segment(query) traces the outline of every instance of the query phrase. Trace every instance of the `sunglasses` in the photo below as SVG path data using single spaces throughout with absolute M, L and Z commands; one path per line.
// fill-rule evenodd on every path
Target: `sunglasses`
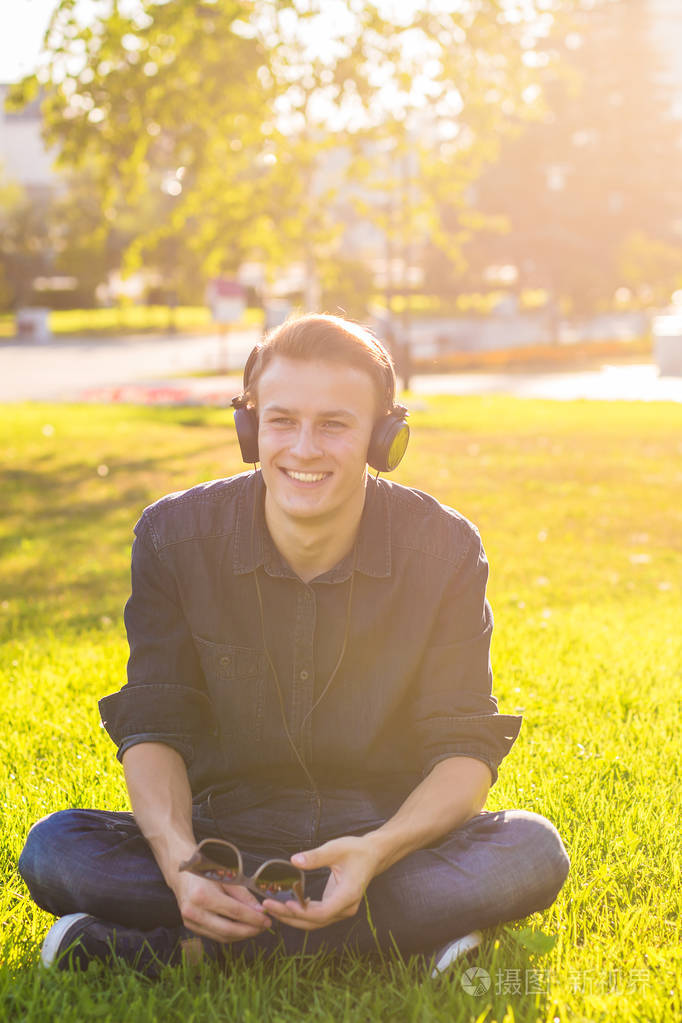
M 294 895 L 303 909 L 308 901 L 304 895 L 305 877 L 304 872 L 284 859 L 270 859 L 260 865 L 251 878 L 244 874 L 242 857 L 238 848 L 228 841 L 208 838 L 200 842 L 190 858 L 180 864 L 179 869 L 226 884 L 243 886 L 260 896 L 282 900 L 282 896 Z

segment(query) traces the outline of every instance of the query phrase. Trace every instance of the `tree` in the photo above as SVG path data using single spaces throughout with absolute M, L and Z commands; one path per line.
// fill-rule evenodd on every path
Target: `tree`
M 90 168 L 85 168 L 63 175 L 60 188 L 51 203 L 50 214 L 54 273 L 77 280 L 77 301 L 88 307 L 94 304 L 98 286 L 106 283 L 110 273 L 120 266 L 123 251 L 135 235 L 137 225 L 128 213 L 112 223 L 103 213 Z
M 32 297 L 34 277 L 49 273 L 51 268 L 51 244 L 49 215 L 50 201 L 48 197 L 30 196 L 21 186 L 0 177 L 0 308 L 8 309 L 27 304 Z
M 634 285 L 632 259 L 625 256 L 634 239 L 645 233 L 652 243 L 668 247 L 680 242 L 674 231 L 682 208 L 682 155 L 679 124 L 670 117 L 670 98 L 661 86 L 657 55 L 650 38 L 649 8 L 646 0 L 603 0 L 576 13 L 571 29 L 549 39 L 547 45 L 562 57 L 543 82 L 548 106 L 543 119 L 504 144 L 499 163 L 483 177 L 478 194 L 483 209 L 504 213 L 511 229 L 484 252 L 471 253 L 479 268 L 490 262 L 515 264 L 520 273 L 519 286 L 543 286 L 577 313 L 609 306 L 619 285 Z M 656 282 L 643 278 L 639 283 L 649 288 Z M 624 258 L 629 268 L 627 279 L 623 274 Z M 542 64 L 542 50 L 535 57 Z
M 394 243 L 420 245 L 428 235 L 454 258 L 477 225 L 468 208 L 468 186 L 496 150 L 495 136 L 505 123 L 523 118 L 530 103 L 527 90 L 537 75 L 523 57 L 555 20 L 559 0 L 473 0 L 457 5 L 428 2 L 391 9 L 369 0 L 331 6 L 321 0 L 166 0 L 141 0 L 134 10 L 113 0 L 95 22 L 81 24 L 74 0 L 60 0 L 46 38 L 46 60 L 39 74 L 16 87 L 12 101 L 19 105 L 45 88 L 44 111 L 50 140 L 59 147 L 64 168 L 88 168 L 104 218 L 112 225 L 131 215 L 136 226 L 126 254 L 130 268 L 174 252 L 177 261 L 200 261 L 206 274 L 235 270 L 246 257 L 259 256 L 275 266 L 301 259 L 312 282 L 316 263 L 342 255 L 345 226 L 342 210 L 365 197 L 367 218 Z
M 668 303 L 672 293 L 682 288 L 682 246 L 653 238 L 642 232 L 634 232 L 625 238 L 619 250 L 618 268 L 620 279 L 632 296 L 638 296 L 648 304 L 664 305 Z

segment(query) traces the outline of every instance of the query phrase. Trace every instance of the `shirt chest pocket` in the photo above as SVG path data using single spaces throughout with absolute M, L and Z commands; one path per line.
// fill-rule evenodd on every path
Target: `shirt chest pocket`
M 193 639 L 199 657 L 209 693 L 217 718 L 217 722 L 222 740 L 230 740 L 230 745 L 261 741 L 263 733 L 264 700 L 265 657 L 258 650 L 234 645 L 215 643 L 194 635 Z

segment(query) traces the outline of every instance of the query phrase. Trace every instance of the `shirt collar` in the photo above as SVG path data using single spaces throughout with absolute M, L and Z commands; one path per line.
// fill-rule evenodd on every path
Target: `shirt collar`
M 265 487 L 261 472 L 257 471 L 247 475 L 239 496 L 235 524 L 233 570 L 237 575 L 252 572 L 262 564 L 269 576 L 296 578 L 295 574 L 283 558 L 273 542 L 265 521 L 264 510 Z M 379 578 L 389 577 L 391 573 L 391 523 L 387 484 L 370 476 L 367 482 L 366 496 L 358 534 L 357 555 L 352 550 L 334 567 L 317 578 L 317 582 L 331 583 L 344 581 L 350 576 L 355 562 L 355 569 L 366 575 Z

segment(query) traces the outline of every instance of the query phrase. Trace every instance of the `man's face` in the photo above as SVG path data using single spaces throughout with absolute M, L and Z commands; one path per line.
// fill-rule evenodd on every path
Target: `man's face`
M 355 367 L 324 361 L 308 362 L 276 356 L 268 365 L 258 380 L 257 388 L 258 436 L 261 467 L 267 490 L 266 501 L 273 503 L 277 512 L 290 519 L 314 521 L 344 521 L 346 516 L 356 515 L 364 500 L 368 446 L 377 411 L 377 401 L 373 382 L 369 374 Z

